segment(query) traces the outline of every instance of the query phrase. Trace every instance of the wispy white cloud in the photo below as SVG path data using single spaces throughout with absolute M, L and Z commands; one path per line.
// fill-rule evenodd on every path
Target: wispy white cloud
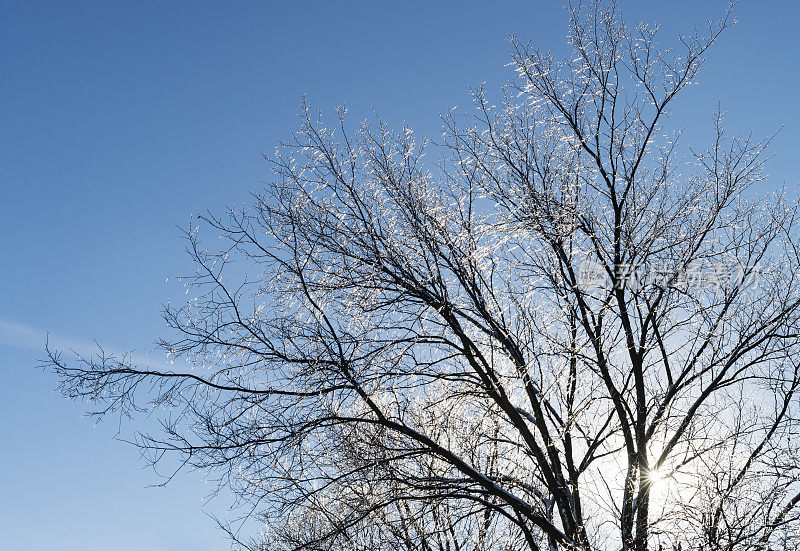
M 72 351 L 83 356 L 92 356 L 100 352 L 100 344 L 89 340 L 67 337 L 51 332 L 47 332 L 17 321 L 0 317 L 0 346 L 43 351 L 46 341 L 52 349 Z M 171 363 L 159 350 L 145 354 L 141 354 L 102 347 L 107 355 L 112 354 L 119 358 L 126 354 L 133 364 L 142 367 L 163 370 L 170 370 L 187 367 L 182 363 L 177 362 Z

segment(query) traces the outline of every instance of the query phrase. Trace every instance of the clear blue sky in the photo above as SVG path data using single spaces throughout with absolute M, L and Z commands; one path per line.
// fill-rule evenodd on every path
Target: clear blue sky
M 490 92 L 510 77 L 505 36 L 513 32 L 553 49 L 563 48 L 566 16 L 560 2 L 422 3 L 332 2 L 208 3 L 0 1 L 0 374 L 1 457 L 0 461 L 0 551 L 193 550 L 227 549 L 227 544 L 200 508 L 209 487 L 191 473 L 161 489 L 146 488 L 159 477 L 142 467 L 134 448 L 113 440 L 114 424 L 95 426 L 81 415 L 82 409 L 50 392 L 56 381 L 32 367 L 42 355 L 45 330 L 58 343 L 84 348 L 94 340 L 114 350 L 147 355 L 161 331 L 160 302 L 183 295 L 179 286 L 164 279 L 189 270 L 174 224 L 184 225 L 192 212 L 241 202 L 270 175 L 261 156 L 295 128 L 298 95 L 305 91 L 318 107 L 345 101 L 354 116 L 367 115 L 372 106 L 391 122 L 408 121 L 421 132 L 438 133 L 437 113 L 468 101 L 467 86 L 486 80 Z M 673 121 L 687 127 L 687 140 L 708 135 L 707 115 L 721 99 L 730 130 L 770 132 L 786 125 L 773 147 L 772 184 L 800 180 L 798 91 L 800 38 L 797 28 L 800 4 L 744 1 L 736 13 L 742 22 L 723 37 L 700 84 L 683 98 Z M 626 2 L 627 18 L 661 21 L 665 34 L 722 12 L 724 2 Z

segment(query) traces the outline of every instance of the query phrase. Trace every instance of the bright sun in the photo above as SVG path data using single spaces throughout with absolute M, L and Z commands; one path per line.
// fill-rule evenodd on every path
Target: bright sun
M 646 476 L 650 486 L 650 492 L 651 500 L 656 504 L 664 506 L 668 496 L 670 483 L 668 474 L 664 468 L 657 468 L 649 471 Z
M 652 487 L 656 488 L 655 487 L 661 483 L 666 479 L 666 475 L 663 469 L 658 469 L 653 469 L 648 472 L 647 477 Z

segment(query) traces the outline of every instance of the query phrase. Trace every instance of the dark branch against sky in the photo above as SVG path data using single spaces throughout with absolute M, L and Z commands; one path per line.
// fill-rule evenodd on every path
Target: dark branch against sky
M 476 5 L 375 7 L 370 4 L 243 5 L 239 8 L 206 5 L 5 3 L 0 8 L 0 69 L 4 82 L 1 90 L 0 209 L 3 300 L 0 310 L 0 368 L 6 376 L 0 407 L 15 452 L 0 457 L 0 469 L 13 475 L 3 483 L 0 516 L 7 548 L 101 550 L 126 538 L 129 549 L 216 549 L 225 544 L 198 509 L 205 491 L 194 477 L 185 477 L 164 490 L 142 490 L 159 477 L 137 469 L 135 453 L 107 440 L 116 427 L 106 426 L 90 432 L 78 409 L 47 393 L 55 381 L 29 368 L 40 355 L 45 333 L 74 349 L 92 345 L 93 340 L 145 356 L 162 332 L 158 304 L 172 296 L 182 299 L 180 286 L 163 281 L 187 268 L 174 224 L 183 226 L 191 213 L 240 202 L 270 176 L 260 152 L 271 153 L 278 139 L 297 127 L 298 95 L 306 91 L 314 105 L 325 107 L 345 101 L 356 118 L 368 114 L 372 107 L 391 123 L 408 122 L 420 132 L 438 136 L 440 114 L 455 104 L 468 105 L 467 86 L 486 81 L 492 87 L 509 79 L 509 32 L 557 50 L 563 48 L 567 14 L 556 3 L 506 2 L 490 7 Z M 797 8 L 788 1 L 765 6 L 744 2 L 736 12 L 741 22 L 719 42 L 698 86 L 678 103 L 671 126 L 687 126 L 687 143 L 713 130 L 706 118 L 720 98 L 731 128 L 768 133 L 786 124 L 772 147 L 769 186 L 795 180 L 800 164 L 794 151 L 800 137 L 797 109 Z M 654 3 L 622 6 L 627 20 L 658 20 L 666 32 L 719 14 L 724 4 Z M 79 521 L 89 515 L 96 520 L 91 530 Z

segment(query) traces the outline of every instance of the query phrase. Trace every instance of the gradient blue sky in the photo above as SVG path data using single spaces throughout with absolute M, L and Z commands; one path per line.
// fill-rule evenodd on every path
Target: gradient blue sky
M 407 119 L 418 131 L 438 135 L 437 113 L 468 102 L 467 86 L 484 81 L 492 92 L 509 77 L 506 35 L 516 33 L 553 49 L 563 48 L 566 18 L 561 2 L 409 3 L 345 2 L 201 3 L 0 1 L 0 382 L 0 413 L 3 448 L 0 459 L 0 550 L 225 550 L 228 545 L 200 508 L 209 489 L 194 473 L 181 476 L 165 488 L 147 488 L 159 478 L 143 468 L 134 449 L 113 439 L 115 424 L 92 425 L 79 407 L 52 393 L 54 378 L 33 368 L 42 351 L 45 330 L 56 343 L 87 350 L 95 340 L 116 351 L 132 350 L 154 362 L 152 341 L 162 333 L 160 303 L 183 290 L 165 278 L 189 270 L 174 224 L 185 225 L 192 212 L 241 202 L 270 175 L 261 156 L 295 128 L 298 95 L 304 91 L 318 107 L 345 101 L 354 117 L 368 114 L 372 106 L 393 124 Z M 798 92 L 800 65 L 799 3 L 746 1 L 736 11 L 741 23 L 722 37 L 700 84 L 682 98 L 673 122 L 687 128 L 687 144 L 710 134 L 707 116 L 721 99 L 731 130 L 769 133 L 785 125 L 772 150 L 771 184 L 795 184 L 800 176 Z M 724 2 L 671 1 L 624 3 L 626 18 L 661 22 L 665 35 L 722 12 Z

